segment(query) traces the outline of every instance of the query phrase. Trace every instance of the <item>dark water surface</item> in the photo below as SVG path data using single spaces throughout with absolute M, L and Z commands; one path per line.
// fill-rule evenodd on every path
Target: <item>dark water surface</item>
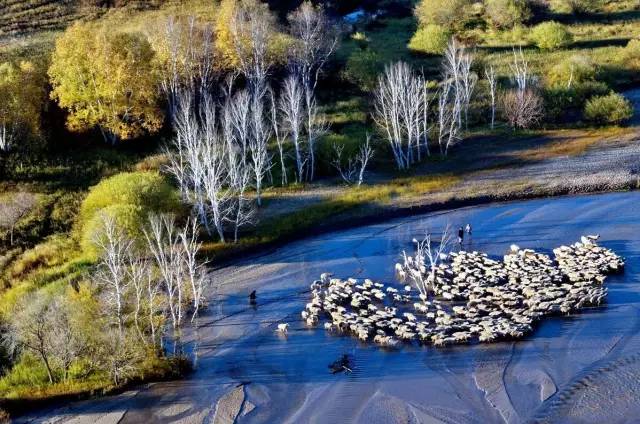
M 218 288 L 208 296 L 212 304 L 200 320 L 200 328 L 189 340 L 189 349 L 197 354 L 196 371 L 184 381 L 158 384 L 116 397 L 92 401 L 30 417 L 41 420 L 87 422 L 208 422 L 213 419 L 218 398 L 243 383 L 245 411 L 238 416 L 238 422 L 294 423 L 391 422 L 442 422 L 465 423 L 546 421 L 551 422 L 635 422 L 640 411 L 640 288 L 637 271 L 640 265 L 640 192 L 633 192 L 534 200 L 477 207 L 392 221 L 306 239 L 215 272 Z M 356 277 L 393 282 L 394 265 L 403 249 L 412 249 L 411 239 L 442 228 L 449 223 L 455 228 L 471 222 L 474 234 L 464 247 L 501 257 L 512 244 L 547 252 L 556 246 L 576 242 L 582 234 L 601 234 L 600 243 L 626 258 L 625 274 L 607 278 L 608 296 L 606 305 L 566 317 L 554 317 L 542 322 L 532 334 L 521 341 L 441 348 L 408 345 L 397 351 L 387 351 L 343 336 L 326 333 L 322 327 L 307 328 L 298 315 L 309 300 L 309 284 L 324 271 L 339 277 Z M 343 354 L 352 356 L 353 373 L 331 374 L 327 366 Z M 291 323 L 286 338 L 273 331 L 279 322 Z M 256 307 L 249 305 L 247 295 L 256 288 L 258 296 Z

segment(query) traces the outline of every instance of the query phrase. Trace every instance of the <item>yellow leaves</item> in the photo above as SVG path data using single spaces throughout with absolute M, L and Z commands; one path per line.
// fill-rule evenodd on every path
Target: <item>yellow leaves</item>
M 43 70 L 38 68 L 33 62 L 23 60 L 17 63 L 9 62 L 4 62 L 0 64 L 0 109 L 0 124 L 8 126 L 13 130 L 24 130 L 34 135 L 39 134 L 40 112 L 45 96 L 45 78 Z
M 71 130 L 82 131 L 98 126 L 104 131 L 123 139 L 130 139 L 141 135 L 146 131 L 153 132 L 159 129 L 162 123 L 162 114 L 158 106 L 157 80 L 154 65 L 154 51 L 144 35 L 137 32 L 128 33 L 114 32 L 110 28 L 89 24 L 75 24 L 64 33 L 57 41 L 49 72 L 53 88 L 51 95 L 63 107 L 69 110 L 67 125 Z

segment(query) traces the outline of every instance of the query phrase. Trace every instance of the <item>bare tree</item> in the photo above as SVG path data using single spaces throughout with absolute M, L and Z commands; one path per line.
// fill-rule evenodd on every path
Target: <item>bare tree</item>
M 265 115 L 264 108 L 264 97 L 265 91 L 259 93 L 255 93 L 252 99 L 250 112 L 251 130 L 251 135 L 249 147 L 256 191 L 256 199 L 259 207 L 261 204 L 261 191 L 264 178 L 272 166 L 267 144 L 270 137 L 270 126 Z
M 343 163 L 343 159 L 342 155 L 344 150 L 344 145 L 333 144 L 334 158 L 331 163 L 331 164 L 338 172 L 343 181 L 349 184 L 357 184 L 359 187 L 363 182 L 366 169 L 369 161 L 373 156 L 374 152 L 370 145 L 370 137 L 367 133 L 365 142 L 360 146 L 355 156 L 347 159 L 346 168 Z
M 429 133 L 431 129 L 429 122 L 429 110 L 431 99 L 426 79 L 423 72 L 421 77 L 422 89 L 422 125 L 423 143 L 425 150 L 427 156 L 430 156 L 429 141 Z M 418 160 L 421 160 L 420 153 L 421 148 L 418 145 Z
M 276 23 L 275 18 L 269 10 L 268 5 L 256 0 L 239 0 L 230 23 L 230 30 L 236 52 L 240 70 L 247 79 L 252 94 L 261 92 L 265 89 L 266 80 L 272 64 L 269 52 L 269 44 L 275 32 Z
M 171 318 L 174 331 L 182 324 L 183 316 L 183 289 L 182 285 L 183 273 L 181 252 L 178 248 L 179 244 L 179 236 L 175 228 L 175 222 L 173 217 L 165 215 L 151 215 L 149 218 L 149 229 L 143 231 L 147 240 L 148 247 L 154 259 L 164 285 L 164 291 L 167 297 L 167 304 Z
M 268 91 L 269 99 L 270 113 L 272 129 L 277 143 L 281 168 L 281 185 L 284 186 L 288 185 L 287 171 L 284 158 L 284 144 L 288 136 L 288 131 L 281 121 L 284 120 L 279 109 L 274 91 L 270 87 Z
M 207 201 L 208 210 L 213 224 L 221 241 L 225 242 L 224 224 L 233 210 L 231 203 L 233 193 L 227 189 L 229 184 L 229 175 L 227 163 L 226 143 L 220 139 L 217 126 L 215 105 L 209 96 L 202 106 L 200 116 L 202 137 L 200 145 L 201 153 L 201 160 L 204 178 L 201 185 Z
M 290 75 L 285 80 L 283 84 L 279 101 L 279 110 L 281 111 L 284 124 L 291 138 L 292 143 L 294 147 L 297 173 L 296 178 L 298 182 L 302 182 L 304 178 L 304 168 L 306 161 L 305 153 L 303 148 L 301 135 L 302 129 L 302 123 L 304 112 L 304 101 L 302 88 L 298 79 L 294 76 Z
M 200 97 L 210 89 L 214 79 L 214 69 L 213 30 L 211 25 L 199 22 L 196 17 L 190 16 L 183 18 L 169 16 L 166 20 L 162 29 L 156 37 L 151 37 L 158 55 L 164 63 L 159 67 L 160 77 L 160 86 L 167 100 L 168 117 L 172 121 L 177 111 L 179 99 L 182 91 L 189 90 Z
M 72 312 L 69 305 L 61 295 L 54 297 L 49 305 L 47 316 L 48 321 L 54 330 L 55 334 L 51 339 L 51 346 L 52 356 L 59 365 L 63 373 L 63 380 L 67 380 L 69 376 L 69 370 L 74 361 L 80 358 L 88 348 L 88 344 L 86 339 L 72 324 Z
M 319 113 L 319 109 L 315 97 L 307 101 L 307 119 L 305 123 L 306 133 L 307 131 L 307 151 L 309 163 L 306 169 L 308 178 L 309 181 L 313 181 L 315 173 L 314 169 L 316 144 L 329 130 L 329 125 L 325 118 Z
M 489 89 L 491 101 L 491 116 L 490 127 L 493 131 L 495 124 L 496 102 L 496 90 L 497 86 L 496 75 L 493 65 L 488 66 L 490 67 L 485 67 L 484 73 L 486 78 L 489 85 Z
M 196 221 L 188 221 L 179 233 L 178 236 L 182 251 L 182 261 L 185 271 L 185 275 L 191 291 L 190 296 L 192 303 L 192 316 L 191 321 L 193 321 L 197 316 L 204 299 L 203 293 L 209 280 L 206 271 L 206 263 L 198 260 L 197 256 L 202 244 L 197 240 L 198 230 L 198 226 Z
M 515 129 L 519 128 L 521 129 L 530 128 L 539 122 L 543 115 L 543 101 L 541 96 L 533 89 L 527 89 L 523 91 L 516 89 L 512 89 L 504 92 L 501 99 L 504 116 L 510 126 Z
M 374 156 L 374 151 L 370 144 L 370 136 L 367 132 L 365 142 L 360 148 L 356 158 L 359 164 L 359 168 L 357 185 L 360 186 L 364 181 L 365 172 L 370 159 Z
M 501 101 L 504 115 L 507 121 L 512 128 L 528 128 L 538 123 L 542 117 L 543 113 L 543 101 L 536 88 L 537 78 L 529 72 L 528 65 L 521 48 L 517 51 L 513 49 L 513 61 L 511 65 L 512 79 L 515 84 L 516 88 L 503 93 Z
M 138 368 L 137 366 L 142 359 L 143 351 L 139 348 L 133 335 L 128 330 L 122 337 L 118 332 L 111 328 L 106 328 L 101 331 L 100 336 L 101 341 L 99 357 L 101 358 L 103 368 L 108 370 L 113 383 L 117 386 L 125 382 L 136 374 Z
M 531 84 L 535 84 L 537 82 L 537 78 L 529 73 L 528 63 L 525 58 L 521 47 L 517 50 L 513 48 L 513 61 L 510 65 L 512 75 L 512 79 L 519 91 L 525 91 L 529 88 Z
M 152 344 L 156 348 L 158 345 L 159 339 L 157 336 L 156 322 L 160 317 L 159 322 L 163 322 L 164 312 L 163 303 L 161 294 L 162 292 L 162 287 L 161 280 L 155 278 L 152 273 L 148 273 L 146 280 L 147 315 L 148 319 Z
M 456 93 L 455 84 L 451 79 L 447 79 L 441 83 L 438 98 L 438 142 L 441 154 L 446 156 L 450 148 L 460 140 L 460 111 L 462 106 L 460 96 Z
M 124 317 L 126 298 L 129 285 L 128 270 L 128 262 L 129 254 L 133 246 L 133 242 L 118 224 L 112 214 L 101 213 L 100 218 L 102 223 L 100 230 L 94 234 L 92 239 L 94 244 L 98 249 L 100 259 L 94 277 L 95 281 L 103 288 L 103 293 L 116 323 L 120 334 L 124 337 Z
M 16 224 L 30 212 L 37 203 L 37 196 L 32 193 L 26 192 L 18 192 L 13 194 L 7 200 L 0 200 L 0 227 L 9 230 L 10 244 L 12 247 L 14 243 L 14 231 Z
M 414 239 L 415 249 L 414 257 L 407 255 L 404 250 L 402 254 L 403 259 L 403 263 L 399 264 L 405 281 L 407 280 L 413 283 L 424 297 L 428 296 L 428 292 L 433 291 L 433 286 L 436 282 L 435 273 L 441 260 L 447 256 L 445 252 L 449 247 L 451 241 L 450 228 L 448 224 L 444 229 L 439 240 L 434 240 L 433 235 L 428 232 L 423 240 Z
M 328 18 L 321 6 L 316 7 L 309 1 L 304 1 L 288 18 L 291 34 L 296 42 L 291 52 L 290 65 L 294 75 L 297 75 L 302 85 L 307 115 L 305 124 L 308 131 L 309 155 L 309 179 L 313 181 L 315 174 L 315 144 L 319 134 L 313 129 L 318 126 L 314 122 L 317 118 L 315 91 L 320 73 L 326 62 L 337 46 L 339 35 L 337 28 Z
M 353 184 L 355 177 L 357 173 L 357 164 L 354 158 L 349 158 L 346 167 L 343 164 L 343 157 L 344 145 L 333 144 L 334 158 L 331 163 L 331 164 L 338 172 L 343 181 L 349 184 Z
M 27 294 L 16 307 L 14 312 L 8 316 L 9 324 L 6 332 L 2 334 L 4 344 L 11 352 L 17 348 L 22 348 L 30 350 L 40 358 L 47 371 L 47 375 L 50 383 L 54 382 L 52 358 L 54 340 L 56 336 L 56 330 L 53 323 L 50 319 L 52 304 L 52 298 L 38 293 Z
M 416 159 L 420 157 L 420 141 L 427 126 L 426 122 L 428 103 L 425 103 L 425 81 L 415 75 L 411 68 L 405 62 L 398 62 L 385 67 L 385 71 L 379 78 L 374 100 L 375 111 L 373 116 L 374 120 L 387 139 L 391 148 L 398 169 L 408 169 L 414 161 L 413 151 L 417 149 Z
M 461 58 L 460 67 L 460 72 L 462 95 L 461 94 L 464 113 L 465 129 L 468 129 L 468 124 L 469 120 L 468 115 L 470 104 L 478 77 L 476 74 L 471 72 L 471 67 L 473 63 L 474 59 L 473 55 L 465 51 L 464 51 Z
M 133 250 L 129 251 L 129 265 L 127 269 L 129 282 L 133 296 L 133 313 L 134 325 L 141 341 L 147 345 L 147 340 L 145 334 L 145 330 L 141 324 L 144 304 L 146 300 L 146 293 L 148 286 L 148 280 L 151 278 L 152 270 L 148 260 Z

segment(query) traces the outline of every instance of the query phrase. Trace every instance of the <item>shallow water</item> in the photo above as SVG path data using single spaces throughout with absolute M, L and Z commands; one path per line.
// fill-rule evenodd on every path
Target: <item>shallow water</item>
M 640 221 L 637 217 L 640 192 L 533 200 L 469 208 L 443 213 L 402 219 L 320 236 L 290 244 L 270 253 L 215 271 L 217 289 L 208 295 L 212 304 L 199 321 L 200 327 L 189 342 L 189 349 L 197 355 L 196 370 L 186 381 L 156 384 L 125 397 L 85 402 L 27 418 L 90 422 L 115 418 L 124 422 L 161 421 L 208 422 L 214 418 L 217 399 L 239 384 L 244 384 L 244 408 L 255 406 L 249 413 L 239 413 L 238 422 L 312 422 L 331 423 L 354 422 L 572 422 L 632 422 L 640 411 L 640 322 L 638 311 L 640 299 L 637 270 L 640 265 Z M 403 249 L 412 249 L 411 239 L 442 228 L 448 223 L 456 228 L 470 222 L 474 235 L 463 246 L 500 257 L 512 244 L 547 252 L 560 245 L 573 243 L 583 234 L 601 234 L 600 243 L 626 258 L 625 274 L 607 278 L 609 292 L 606 304 L 572 316 L 547 318 L 531 335 L 521 341 L 438 348 L 409 345 L 391 352 L 347 337 L 326 333 L 322 327 L 306 328 L 298 315 L 309 300 L 309 284 L 323 272 L 393 282 L 394 265 Z M 327 366 L 346 352 L 353 358 L 353 373 L 331 374 Z M 291 323 L 287 337 L 273 331 L 279 322 Z M 255 288 L 259 298 L 255 307 L 249 305 L 247 295 Z

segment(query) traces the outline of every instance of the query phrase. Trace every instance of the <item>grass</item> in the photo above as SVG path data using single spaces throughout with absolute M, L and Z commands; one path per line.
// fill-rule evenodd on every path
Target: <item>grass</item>
M 225 244 L 217 242 L 204 243 L 203 254 L 219 259 L 229 256 L 234 253 L 242 250 L 255 248 L 289 240 L 303 234 L 308 235 L 315 230 L 324 226 L 330 226 L 360 216 L 371 215 L 376 211 L 396 206 L 403 202 L 409 202 L 423 197 L 438 190 L 444 190 L 453 186 L 460 181 L 460 177 L 449 175 L 439 175 L 435 176 L 418 176 L 397 178 L 387 182 L 373 185 L 364 185 L 360 187 L 349 187 L 332 197 L 290 213 L 283 214 L 271 219 L 264 220 L 249 234 L 245 234 L 238 244 Z
M 587 150 L 600 143 L 606 138 L 621 137 L 633 133 L 634 129 L 617 127 L 611 127 L 588 131 L 583 133 L 577 133 L 574 131 L 568 131 L 565 137 L 562 131 L 555 131 L 551 133 L 558 141 L 552 141 L 541 146 L 528 149 L 518 152 L 517 157 L 524 160 L 531 161 L 539 161 L 556 157 L 573 156 L 584 154 Z

